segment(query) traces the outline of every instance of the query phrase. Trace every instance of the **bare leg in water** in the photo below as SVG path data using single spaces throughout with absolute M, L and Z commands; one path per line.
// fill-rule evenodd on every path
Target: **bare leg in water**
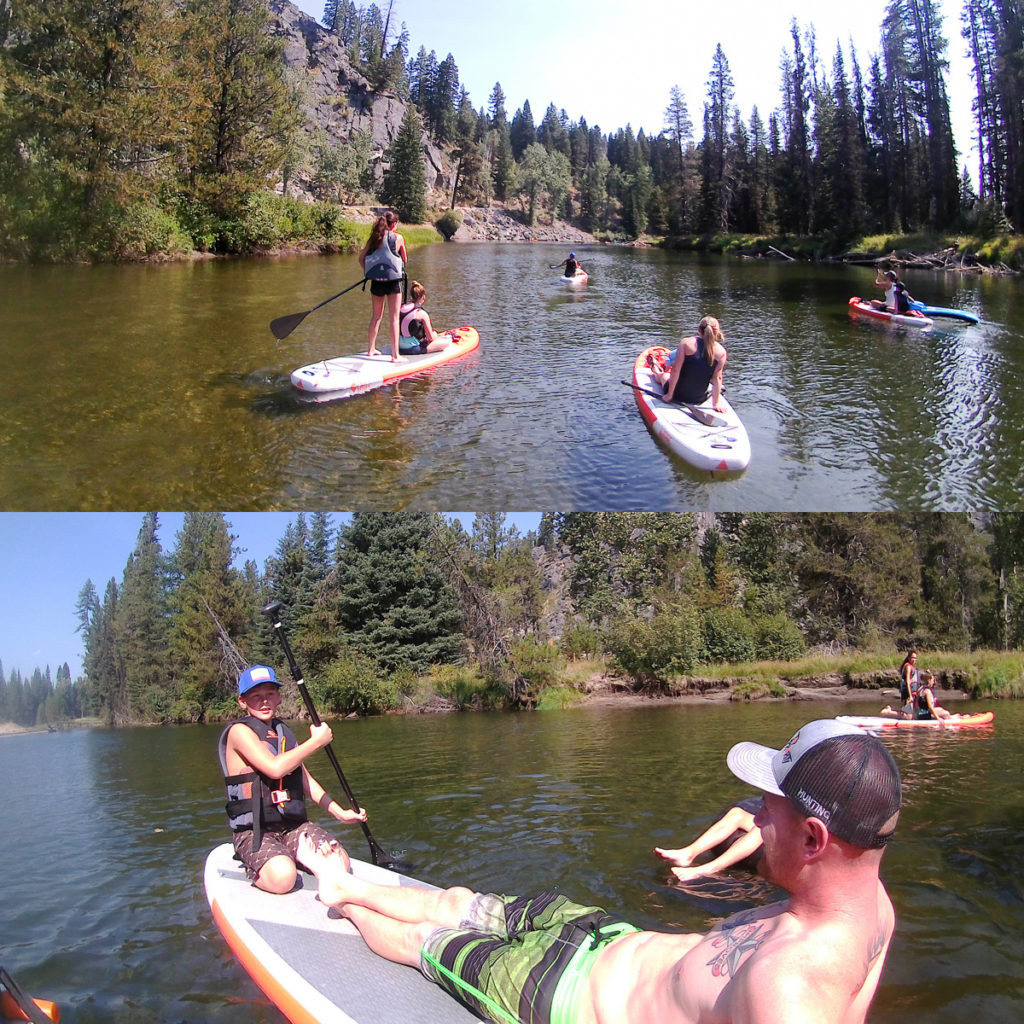
M 760 830 L 754 826 L 754 815 L 741 807 L 733 806 L 718 820 L 686 847 L 675 849 L 655 848 L 655 854 L 673 863 L 672 872 L 680 879 L 685 881 L 703 875 L 714 874 L 742 860 L 757 850 L 761 844 Z M 693 862 L 697 857 L 724 842 L 738 830 L 748 833 L 738 838 L 723 854 L 708 863 L 694 866 Z

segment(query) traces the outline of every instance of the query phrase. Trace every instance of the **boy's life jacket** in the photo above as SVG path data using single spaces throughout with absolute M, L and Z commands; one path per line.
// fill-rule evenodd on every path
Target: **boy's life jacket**
M 396 234 L 389 231 L 377 249 L 365 256 L 364 263 L 364 277 L 372 281 L 398 281 L 404 277 L 404 264 L 396 249 Z
M 252 716 L 247 716 L 228 725 L 221 734 L 218 745 L 218 751 L 227 794 L 226 812 L 232 832 L 240 832 L 252 829 L 254 833 L 254 851 L 259 848 L 263 833 L 267 829 L 297 826 L 307 820 L 304 792 L 304 777 L 301 765 L 283 779 L 274 779 L 254 771 L 229 776 L 226 761 L 227 734 L 236 724 L 243 724 L 252 729 L 273 754 L 277 755 L 298 745 L 294 733 L 279 719 L 275 718 L 268 724 Z M 246 786 L 252 786 L 247 794 Z

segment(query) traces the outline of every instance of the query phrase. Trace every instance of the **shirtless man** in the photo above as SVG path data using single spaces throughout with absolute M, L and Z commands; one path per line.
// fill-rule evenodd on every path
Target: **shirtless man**
M 525 899 L 476 894 L 465 887 L 440 890 L 374 885 L 337 870 L 336 861 L 319 855 L 310 841 L 301 856 L 318 876 L 321 900 L 352 920 L 371 949 L 390 959 L 413 966 L 491 1021 L 536 1024 L 752 1024 L 756 1023 L 862 1024 L 879 980 L 894 926 L 893 907 L 877 876 L 884 846 L 893 833 L 901 804 L 900 774 L 887 749 L 877 738 L 833 720 L 818 720 L 802 728 L 781 750 L 740 742 L 728 753 L 729 768 L 740 778 L 764 791 L 764 808 L 755 815 L 765 845 L 759 868 L 766 879 L 790 892 L 789 900 L 733 916 L 701 936 L 639 931 L 596 908 L 579 907 L 552 892 Z

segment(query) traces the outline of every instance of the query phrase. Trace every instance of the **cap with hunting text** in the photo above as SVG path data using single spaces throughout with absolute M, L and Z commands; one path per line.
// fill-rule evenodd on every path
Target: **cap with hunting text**
M 878 738 L 854 726 L 832 719 L 812 721 L 803 727 L 779 750 L 751 742 L 741 742 L 732 747 L 727 756 L 728 767 L 737 777 L 764 791 L 787 797 L 805 816 L 819 818 L 834 836 L 860 848 L 868 849 L 882 847 L 889 841 L 895 829 L 902 803 L 900 774 L 890 752 Z

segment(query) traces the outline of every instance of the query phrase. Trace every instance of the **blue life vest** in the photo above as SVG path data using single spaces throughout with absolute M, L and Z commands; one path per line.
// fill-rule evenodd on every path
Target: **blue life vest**
M 254 830 L 254 850 L 259 848 L 263 831 L 268 828 L 293 827 L 307 820 L 304 793 L 304 777 L 301 765 L 283 779 L 270 778 L 254 771 L 233 775 L 228 774 L 226 759 L 227 734 L 235 725 L 242 724 L 252 729 L 273 754 L 278 755 L 284 749 L 293 749 L 298 743 L 292 731 L 279 719 L 275 718 L 268 724 L 252 716 L 247 716 L 230 724 L 223 730 L 218 743 L 218 752 L 227 794 L 226 812 L 233 832 Z M 272 792 L 287 792 L 287 799 L 281 803 L 274 803 Z M 250 793 L 246 795 L 246 786 L 251 786 Z
M 365 256 L 364 263 L 364 276 L 371 281 L 400 281 L 404 275 L 404 263 L 396 251 L 396 235 L 392 232 L 387 232 L 386 236 L 377 249 Z

